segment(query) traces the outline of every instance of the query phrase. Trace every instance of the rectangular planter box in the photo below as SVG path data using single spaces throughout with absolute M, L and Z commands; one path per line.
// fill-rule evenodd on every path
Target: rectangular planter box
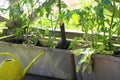
M 0 52 L 7 52 L 15 54 L 19 59 L 24 69 L 28 64 L 29 62 L 41 52 L 42 51 L 40 50 L 45 51 L 45 55 L 42 56 L 31 68 L 28 73 L 36 74 L 39 75 L 44 76 L 57 78 L 69 80 L 76 80 L 74 61 L 74 56 L 72 53 L 71 55 L 69 50 L 65 50 L 55 49 L 44 47 L 40 47 L 29 45 L 17 44 L 2 42 L 0 42 Z M 2 56 L 0 59 L 0 62 L 4 60 L 4 59 Z
M 92 57 L 93 59 L 93 70 L 92 74 L 88 74 L 87 71 L 83 76 L 81 70 L 77 73 L 77 79 L 80 80 L 120 80 L 120 57 L 109 56 L 107 55 L 94 54 Z M 75 64 L 77 65 L 81 57 L 82 56 L 78 56 L 76 57 L 75 55 Z
M 95 79 L 98 80 L 120 80 L 120 57 L 109 56 L 105 55 L 95 54 L 93 57 L 94 61 L 94 65 Z

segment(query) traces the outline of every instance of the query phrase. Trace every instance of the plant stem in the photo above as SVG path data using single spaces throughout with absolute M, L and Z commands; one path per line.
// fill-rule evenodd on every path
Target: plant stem
M 59 10 L 59 16 L 61 16 L 61 0 L 58 0 Z
M 40 18 L 39 16 L 40 20 L 40 24 L 42 30 L 42 25 L 43 27 L 42 23 L 41 12 L 40 14 Z M 39 0 L 39 5 L 40 7 L 41 3 Z M 34 12 L 33 11 L 33 13 L 34 13 Z
M 91 28 L 92 34 L 92 47 L 95 47 L 95 41 L 94 38 L 95 40 L 94 33 L 94 26 L 95 26 L 94 23 L 95 20 L 93 16 L 92 18 L 92 23 L 93 25 L 91 25 L 92 29 Z
M 22 25 L 21 14 L 21 13 L 18 14 L 20 14 L 19 17 L 20 23 L 20 27 Z M 18 7 L 19 11 L 20 13 L 21 12 L 20 7 L 20 3 L 18 1 Z
M 93 26 L 91 32 L 92 30 L 92 47 L 94 47 L 94 35 Z
M 103 36 L 106 37 L 105 25 L 105 23 L 103 19 L 102 25 L 104 29 L 104 31 Z M 106 47 L 106 39 L 104 38 L 103 42 Z
M 113 1 L 113 8 L 111 20 L 109 31 L 109 47 L 110 51 L 111 49 L 112 41 L 111 43 L 112 35 L 112 28 L 114 20 L 114 15 L 115 5 L 115 1 Z
M 27 45 L 29 43 L 29 39 L 28 34 L 29 36 L 28 31 L 29 33 L 29 28 L 31 17 L 32 16 L 28 17 L 29 19 L 28 23 L 27 21 L 28 25 L 26 27 L 26 31 L 25 35 L 26 33 L 26 37 Z M 28 16 L 30 12 L 29 10 L 29 6 L 28 8 Z

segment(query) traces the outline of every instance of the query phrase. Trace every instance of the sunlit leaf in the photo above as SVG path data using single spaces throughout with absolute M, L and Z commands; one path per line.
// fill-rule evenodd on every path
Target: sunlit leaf
M 47 27 L 45 30 L 45 35 L 49 35 L 49 29 Z
M 77 56 L 79 56 L 81 53 L 82 55 L 84 50 L 82 49 L 77 49 L 73 51 L 73 55 L 74 54 Z
M 116 8 L 118 7 L 115 7 L 113 12 L 114 16 L 114 17 L 118 17 L 119 15 L 119 9 Z
M 75 24 L 79 24 L 79 22 L 80 16 L 77 14 L 72 14 L 72 18 Z

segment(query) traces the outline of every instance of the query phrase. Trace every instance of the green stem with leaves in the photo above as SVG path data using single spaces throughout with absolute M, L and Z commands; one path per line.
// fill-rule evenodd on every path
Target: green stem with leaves
M 114 15 L 115 5 L 115 1 L 113 1 L 113 8 L 111 20 L 109 31 L 109 47 L 110 51 L 111 49 L 112 41 L 111 43 L 112 35 L 112 28 L 114 20 Z
M 92 30 L 92 47 L 94 47 L 94 36 L 93 38 L 94 34 L 93 29 Z
M 95 20 L 92 16 L 93 20 L 92 18 L 92 23 L 93 25 L 91 25 L 92 30 L 91 28 L 92 36 L 92 47 L 95 47 L 95 43 L 94 36 L 94 26 L 95 26 L 94 23 Z

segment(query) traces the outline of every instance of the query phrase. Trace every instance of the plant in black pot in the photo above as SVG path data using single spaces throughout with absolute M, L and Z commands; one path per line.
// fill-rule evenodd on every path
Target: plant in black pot
M 59 41 L 57 46 L 56 47 L 56 48 L 63 49 L 68 49 L 70 45 L 70 41 L 66 40 L 65 27 L 64 20 L 63 20 L 65 15 L 62 11 L 61 7 L 62 8 L 66 8 L 62 6 L 67 6 L 60 1 L 62 0 L 58 0 L 58 1 L 59 15 L 60 26 L 61 36 L 61 41 Z

